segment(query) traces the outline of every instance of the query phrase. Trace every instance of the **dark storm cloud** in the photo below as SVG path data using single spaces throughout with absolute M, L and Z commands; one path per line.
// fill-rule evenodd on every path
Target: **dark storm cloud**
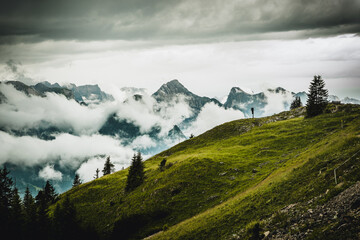
M 185 0 L 181 1 L 169 0 L 142 0 L 102 1 L 92 0 L 64 1 L 26 0 L 20 1 L 4 0 L 0 9 L 0 42 L 5 43 L 28 42 L 35 42 L 47 39 L 60 40 L 81 40 L 79 41 L 120 39 L 127 40 L 173 40 L 191 39 L 195 41 L 212 38 L 234 38 L 250 35 L 276 32 L 303 31 L 303 35 L 321 36 L 348 33 L 360 33 L 360 0 L 244 0 L 240 1 L 232 0 L 225 1 L 215 0 Z

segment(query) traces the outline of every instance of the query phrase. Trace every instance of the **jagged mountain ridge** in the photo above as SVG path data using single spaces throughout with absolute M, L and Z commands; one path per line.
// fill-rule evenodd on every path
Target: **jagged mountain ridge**
M 58 84 L 54 84 L 54 85 L 49 87 L 45 84 L 41 83 L 37 83 L 36 85 L 29 86 L 19 81 L 8 81 L 4 83 L 7 84 L 12 85 L 15 89 L 24 93 L 28 96 L 34 95 L 37 96 L 45 97 L 46 93 L 50 92 L 63 95 L 68 99 L 74 99 L 74 96 L 72 91 L 66 88 L 62 87 L 61 88 Z
M 112 101 L 114 100 L 113 96 L 102 91 L 98 85 L 97 84 L 93 85 L 85 85 L 77 86 L 74 84 L 70 84 L 66 86 L 74 93 L 75 100 L 79 102 L 92 103 L 99 103 L 105 101 Z
M 278 87 L 274 89 L 266 89 L 268 91 L 251 94 L 244 91 L 239 87 L 233 87 L 229 93 L 226 102 L 222 105 L 217 99 L 204 96 L 202 97 L 195 94 L 190 91 L 176 79 L 174 79 L 164 84 L 155 92 L 151 96 L 158 102 L 168 102 L 174 100 L 182 96 L 194 113 L 194 120 L 204 105 L 208 103 L 213 103 L 219 106 L 227 109 L 230 108 L 242 111 L 245 115 L 249 116 L 251 107 L 254 107 L 256 116 L 262 116 L 263 108 L 268 104 L 266 92 L 274 94 L 284 95 L 288 94 L 294 97 L 299 97 L 305 106 L 307 98 L 307 93 L 303 91 L 296 93 L 288 91 L 284 88 Z M 28 95 L 34 95 L 44 97 L 46 92 L 51 92 L 64 95 L 69 99 L 74 99 L 80 103 L 100 103 L 104 101 L 114 101 L 114 96 L 103 91 L 101 89 L 97 84 L 93 85 L 83 85 L 77 86 L 72 83 L 67 85 L 61 86 L 57 83 L 52 84 L 47 81 L 42 82 L 35 85 L 29 86 L 19 81 L 8 81 L 5 83 L 13 85 L 18 90 L 23 92 Z M 353 98 L 346 97 L 340 100 L 336 95 L 329 95 L 329 101 L 340 101 L 343 103 L 360 104 L 360 100 Z M 139 96 L 145 93 L 145 89 L 136 89 L 123 87 L 122 90 Z M 288 102 L 284 102 L 285 108 L 288 108 L 290 104 Z M 0 95 L 0 100 L 5 98 L 1 95 Z
M 28 96 L 32 95 L 44 97 L 46 96 L 46 93 L 50 92 L 58 94 L 63 95 L 68 99 L 73 99 L 80 103 L 99 103 L 105 101 L 112 101 L 114 100 L 113 96 L 102 91 L 98 85 L 85 85 L 77 86 L 74 84 L 72 84 L 61 86 L 57 83 L 52 84 L 46 81 L 38 83 L 34 85 L 27 85 L 19 81 L 8 81 L 4 83 L 14 86 L 16 90 L 23 92 Z

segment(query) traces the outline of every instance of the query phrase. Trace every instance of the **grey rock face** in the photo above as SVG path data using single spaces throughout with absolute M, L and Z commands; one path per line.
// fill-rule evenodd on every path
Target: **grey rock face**
M 251 113 L 251 108 L 255 108 L 255 115 L 258 116 L 262 114 L 262 110 L 260 109 L 263 109 L 267 103 L 267 99 L 264 93 L 263 92 L 255 94 L 250 94 L 245 92 L 241 89 L 237 87 L 233 87 L 230 91 L 227 100 L 224 105 L 225 108 L 231 108 L 239 110 L 243 112 L 250 117 Z
M 201 97 L 191 92 L 186 88 L 177 80 L 173 80 L 163 85 L 159 88 L 160 89 L 151 95 L 156 99 L 157 102 L 171 101 L 178 97 L 184 96 L 185 98 L 185 102 L 187 102 L 192 110 L 193 110 L 195 115 L 197 115 L 200 111 L 203 106 L 207 103 L 212 102 L 218 105 L 218 106 L 222 106 L 222 104 L 217 100 L 213 98 L 203 97 Z
M 80 102 L 91 103 L 99 103 L 105 101 L 112 101 L 114 100 L 113 96 L 102 91 L 98 85 L 88 85 L 76 86 L 75 84 L 71 84 L 67 86 L 73 93 L 76 101 Z
M 28 96 L 32 95 L 44 97 L 46 96 L 46 93 L 51 92 L 58 94 L 62 94 L 63 95 L 69 99 L 74 99 L 74 96 L 71 90 L 67 89 L 68 88 L 56 87 L 59 85 L 51 85 L 40 83 L 37 84 L 33 86 L 29 86 L 19 81 L 7 81 L 6 84 L 10 84 L 14 86 L 15 89 L 24 93 Z M 48 87 L 50 86 L 55 86 L 53 87 Z

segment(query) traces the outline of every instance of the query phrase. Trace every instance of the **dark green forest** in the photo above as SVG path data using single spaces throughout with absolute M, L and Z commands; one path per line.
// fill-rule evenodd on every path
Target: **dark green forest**
M 91 226 L 81 227 L 80 221 L 77 218 L 76 209 L 73 203 L 66 197 L 61 204 L 57 202 L 58 200 L 58 195 L 50 181 L 47 181 L 42 190 L 38 191 L 37 195 L 34 198 L 27 187 L 23 199 L 21 198 L 8 169 L 5 166 L 0 172 L 0 231 L 4 233 L 9 233 L 10 239 L 60 239 L 98 239 L 96 232 L 92 230 Z M 55 204 L 55 209 L 51 217 L 48 211 L 51 204 Z

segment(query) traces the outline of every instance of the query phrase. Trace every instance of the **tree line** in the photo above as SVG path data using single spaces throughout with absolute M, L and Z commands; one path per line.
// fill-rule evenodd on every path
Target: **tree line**
M 42 189 L 38 191 L 37 195 L 33 197 L 28 186 L 22 200 L 20 196 L 19 192 L 10 176 L 10 171 L 4 166 L 0 171 L 0 231 L 11 233 L 11 239 L 72 239 L 98 239 L 98 236 L 91 226 L 84 226 L 77 217 L 75 206 L 66 194 L 62 201 L 58 201 L 59 197 L 50 181 L 47 181 Z M 142 184 L 145 178 L 144 171 L 143 159 L 140 152 L 133 156 L 125 187 L 125 192 L 130 192 Z M 103 175 L 108 175 L 115 171 L 114 165 L 107 156 L 103 170 Z M 73 187 L 80 186 L 82 182 L 78 174 L 74 176 Z M 99 177 L 99 169 L 97 169 L 94 179 Z M 53 210 L 51 215 L 49 207 L 53 204 Z
M 4 233 L 9 233 L 9 239 L 55 239 L 86 239 L 98 239 L 96 233 L 89 226 L 84 230 L 76 216 L 76 210 L 74 204 L 66 197 L 61 204 L 58 202 L 58 195 L 50 181 L 46 181 L 45 185 L 34 198 L 27 186 L 23 199 L 22 200 L 12 178 L 10 176 L 10 171 L 4 166 L 0 171 L 0 231 Z M 49 206 L 56 204 L 52 216 L 49 215 Z

